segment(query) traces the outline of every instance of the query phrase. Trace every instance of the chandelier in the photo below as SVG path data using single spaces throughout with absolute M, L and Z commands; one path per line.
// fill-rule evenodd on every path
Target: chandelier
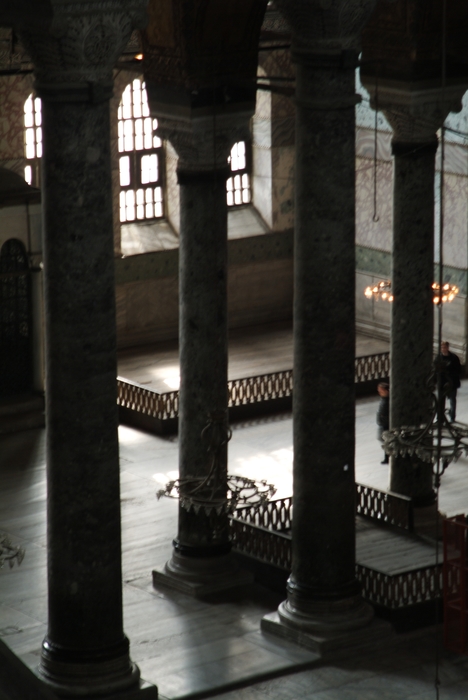
M 210 468 L 206 476 L 190 476 L 170 481 L 166 484 L 165 488 L 158 491 L 156 495 L 158 500 L 164 496 L 179 497 L 181 506 L 188 511 L 193 510 L 197 515 L 200 511 L 208 515 L 225 513 L 232 514 L 236 508 L 242 505 L 259 506 L 268 501 L 276 493 L 276 488 L 264 480 L 257 481 L 246 477 L 226 474 L 223 464 L 223 455 L 225 447 L 232 436 L 232 431 L 227 425 L 225 418 L 225 411 L 216 411 L 209 414 L 208 421 L 201 433 L 201 440 L 210 456 Z
M 459 288 L 455 285 L 448 283 L 441 284 L 437 282 L 432 283 L 433 297 L 433 303 L 437 306 L 441 301 L 442 303 L 451 302 L 459 294 Z M 368 299 L 375 298 L 377 301 L 382 300 L 392 302 L 394 298 L 392 291 L 391 280 L 383 280 L 374 285 L 366 287 L 364 294 Z
M 377 300 L 385 300 L 392 303 L 394 297 L 391 291 L 391 280 L 384 280 L 379 282 L 375 285 L 366 287 L 364 293 L 367 299 L 375 298 Z
M 1 569 L 7 560 L 10 568 L 14 566 L 15 559 L 17 561 L 18 565 L 21 564 L 25 554 L 23 548 L 12 545 L 6 534 L 0 534 L 0 567 Z
M 427 423 L 417 426 L 405 426 L 383 432 L 383 447 L 386 453 L 392 456 L 410 457 L 415 456 L 426 463 L 432 463 L 437 485 L 440 483 L 440 478 L 450 463 L 456 461 L 464 453 L 468 456 L 468 425 L 449 421 L 445 409 L 446 400 L 453 388 L 451 382 L 446 373 L 446 363 L 442 356 L 438 356 L 434 362 L 434 367 L 428 381 L 432 396 L 431 414 Z

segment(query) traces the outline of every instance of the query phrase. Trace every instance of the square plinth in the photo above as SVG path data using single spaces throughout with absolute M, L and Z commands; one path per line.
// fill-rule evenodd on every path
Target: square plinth
M 358 629 L 339 633 L 333 636 L 326 636 L 303 631 L 286 625 L 281 620 L 277 611 L 263 616 L 261 623 L 261 631 L 284 638 L 323 656 L 335 656 L 357 650 L 375 649 L 385 644 L 393 638 L 395 633 L 391 624 L 383 620 L 375 618 L 367 625 Z

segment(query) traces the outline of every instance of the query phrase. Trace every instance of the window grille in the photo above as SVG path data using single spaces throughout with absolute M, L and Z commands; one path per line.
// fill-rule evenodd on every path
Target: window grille
M 24 179 L 30 185 L 37 187 L 39 186 L 40 162 L 42 155 L 42 127 L 41 100 L 37 96 L 35 99 L 31 93 L 24 104 L 24 141 L 25 157 L 27 161 L 24 170 Z
M 158 124 L 157 119 L 150 117 L 145 83 L 136 79 L 124 89 L 118 111 L 118 140 L 120 189 L 120 222 L 126 222 L 159 218 L 164 215 L 163 196 L 163 174 L 164 156 L 161 138 L 155 135 Z
M 228 206 L 236 206 L 250 203 L 251 199 L 249 155 L 246 142 L 240 141 L 233 145 L 228 161 L 233 174 L 228 178 L 226 185 L 227 193 L 227 202 Z

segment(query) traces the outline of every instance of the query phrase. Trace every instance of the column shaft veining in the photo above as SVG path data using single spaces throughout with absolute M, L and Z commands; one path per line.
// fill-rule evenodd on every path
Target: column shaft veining
M 354 571 L 354 358 L 355 336 L 354 309 L 355 266 L 354 249 L 354 116 L 355 99 L 353 69 L 336 65 L 325 68 L 314 66 L 305 60 L 297 64 L 296 109 L 296 195 L 294 337 L 294 486 L 293 565 L 290 589 L 299 590 L 303 584 L 312 597 L 335 598 L 356 590 Z
M 355 532 L 354 433 L 355 411 L 354 373 L 355 338 L 355 106 L 357 101 L 354 76 L 359 44 L 359 30 L 371 11 L 374 2 L 347 3 L 345 7 L 313 0 L 279 0 L 278 7 L 290 24 L 293 36 L 293 60 L 296 64 L 296 114 L 294 304 L 293 486 L 292 571 L 287 586 L 287 600 L 280 604 L 277 614 L 266 616 L 261 623 L 264 629 L 304 644 L 321 644 L 316 640 L 305 642 L 302 635 L 333 637 L 366 625 L 372 619 L 372 609 L 362 600 L 355 574 Z
M 173 540 L 174 551 L 163 571 L 153 570 L 153 583 L 171 586 L 190 594 L 198 595 L 243 584 L 251 580 L 251 576 L 241 571 L 230 554 L 227 490 L 228 387 L 227 364 L 228 360 L 227 277 L 227 211 L 226 180 L 229 173 L 228 158 L 233 144 L 247 137 L 251 108 L 232 112 L 216 102 L 216 93 L 208 89 L 203 96 L 205 113 L 199 114 L 196 109 L 183 119 L 169 114 L 169 110 L 154 99 L 157 94 L 149 85 L 149 98 L 153 114 L 158 117 L 158 132 L 171 142 L 179 156 L 177 172 L 180 189 L 179 318 L 180 370 L 181 381 L 179 399 L 179 458 L 180 500 L 177 537 Z
M 228 356 L 227 333 L 227 220 L 226 187 L 227 166 L 220 169 L 198 172 L 179 170 L 181 223 L 180 238 L 179 290 L 180 294 L 180 351 L 181 385 L 179 399 L 179 470 L 181 478 L 207 476 L 210 470 L 212 456 L 207 450 L 207 444 L 202 439 L 202 433 L 214 412 L 219 415 L 223 430 L 227 432 L 227 370 Z M 210 556 L 230 551 L 227 513 L 208 515 L 202 512 L 197 513 L 180 508 L 176 550 L 182 552 Z M 227 448 L 225 444 L 221 459 L 223 485 L 220 490 L 220 497 L 226 496 Z
M 114 276 L 113 271 L 113 251 L 108 233 L 112 226 L 111 197 L 109 174 L 109 118 L 107 101 L 96 105 L 44 101 L 43 106 L 44 152 L 43 156 L 45 291 L 47 350 L 47 436 L 49 562 L 49 641 L 85 649 L 91 637 L 98 648 L 122 640 L 120 526 L 116 391 Z
M 142 2 L 133 0 L 129 3 L 115 3 L 111 12 L 103 13 L 100 3 L 51 5 L 56 32 L 37 34 L 28 29 L 22 36 L 34 62 L 37 94 L 42 98 L 43 138 L 42 179 L 43 186 L 44 278 L 46 361 L 48 572 L 48 631 L 43 643 L 39 674 L 60 697 L 87 696 L 108 696 L 129 690 L 135 698 L 140 688 L 138 667 L 130 661 L 128 640 L 123 632 L 118 429 L 116 398 L 116 337 L 109 110 L 114 62 L 128 39 L 134 22 L 141 21 Z M 148 698 L 158 695 L 154 686 L 146 687 Z
M 157 20 L 164 23 L 164 32 L 142 32 L 145 78 L 151 112 L 158 120 L 158 131 L 174 148 L 178 156 L 177 174 L 180 187 L 180 251 L 179 286 L 180 322 L 179 326 L 181 379 L 179 413 L 180 452 L 179 456 L 180 492 L 179 524 L 172 557 L 163 571 L 153 571 L 153 583 L 172 586 L 191 594 L 200 594 L 245 583 L 244 574 L 238 574 L 229 551 L 227 485 L 227 305 L 226 301 L 227 265 L 227 216 L 226 183 L 229 156 L 234 143 L 249 139 L 249 123 L 255 109 L 259 35 L 267 0 L 243 0 L 233 28 L 232 4 L 224 2 L 174 0 L 157 12 Z
M 392 287 L 394 300 L 392 305 L 390 427 L 401 427 L 407 425 L 419 425 L 429 420 L 431 404 L 431 394 L 427 384 L 432 365 L 433 351 L 433 295 L 432 284 L 434 280 L 434 180 L 437 139 L 425 143 L 405 143 L 393 142 L 394 166 L 393 250 L 392 261 Z M 394 457 L 392 461 L 390 477 L 390 490 L 412 497 L 417 504 L 431 503 L 433 498 L 431 465 L 409 457 Z

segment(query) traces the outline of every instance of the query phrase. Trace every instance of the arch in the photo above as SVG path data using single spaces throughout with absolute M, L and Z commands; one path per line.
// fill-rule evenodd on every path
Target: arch
M 32 386 L 32 344 L 31 311 L 31 286 L 30 273 L 26 251 L 22 243 L 15 239 L 8 239 L 0 249 L 0 395 L 4 395 L 29 391 Z
M 232 174 L 227 180 L 226 186 L 227 192 L 227 203 L 229 207 L 245 204 L 249 204 L 251 200 L 251 187 L 250 183 L 251 163 L 250 143 L 243 141 L 234 143 L 228 160 Z
M 24 170 L 24 179 L 30 185 L 37 187 L 39 186 L 40 166 L 40 160 L 42 156 L 42 109 L 41 98 L 35 97 L 32 92 L 26 100 L 24 104 L 24 151 L 26 162 Z
M 145 84 L 140 78 L 136 78 L 124 89 L 118 109 L 118 137 L 120 196 L 120 219 L 121 223 L 161 218 L 164 214 L 163 195 L 164 153 L 161 139 L 155 133 L 158 123 L 150 114 Z

